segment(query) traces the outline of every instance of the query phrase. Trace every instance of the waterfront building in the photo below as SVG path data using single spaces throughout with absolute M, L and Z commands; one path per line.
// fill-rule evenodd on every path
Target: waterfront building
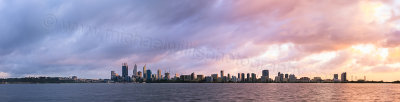
M 146 76 L 145 74 L 146 78 L 146 81 L 151 81 L 152 80 L 151 76 L 152 78 L 152 74 L 151 70 L 146 70 Z M 144 66 L 144 68 L 145 68 L 145 67 Z
M 298 80 L 301 82 L 306 83 L 310 82 L 310 78 L 308 77 L 302 77 Z
M 343 82 L 347 82 L 347 77 L 346 72 L 343 72 L 341 75 L 341 81 Z
M 291 82 L 297 82 L 297 79 L 295 75 L 294 74 L 290 74 L 289 77 L 288 81 Z
M 167 80 L 170 80 L 170 73 L 168 72 L 165 73 L 165 78 L 163 79 Z
M 247 78 L 246 82 L 250 82 L 250 73 L 247 73 Z
M 189 79 L 193 80 L 197 79 L 196 78 L 194 71 L 193 74 L 192 72 L 190 76 L 192 77 Z
M 251 82 L 254 82 L 252 83 L 257 82 L 257 78 L 255 73 L 251 73 Z
M 127 63 L 123 63 L 122 66 L 122 77 L 124 78 L 128 77 L 128 64 Z
M 147 72 L 146 67 L 146 63 L 143 67 L 143 79 L 147 79 L 146 75 L 147 76 L 148 75 Z
M 137 76 L 138 78 L 137 65 L 135 63 L 133 71 L 133 75 L 132 76 L 136 78 Z
M 179 78 L 179 74 L 176 73 L 174 77 L 174 80 L 178 80 Z
M 239 82 L 241 78 L 241 74 L 239 72 L 237 77 L 238 79 L 238 80 Z
M 243 73 L 241 73 L 241 82 L 245 82 L 245 74 Z
M 192 80 L 191 75 L 181 75 L 181 79 L 184 81 L 191 81 Z
M 224 71 L 222 70 L 220 71 L 221 77 L 222 79 L 224 76 Z
M 218 74 L 212 74 L 211 76 L 213 79 L 213 81 L 217 81 L 219 77 L 218 78 Z
M 238 78 L 236 76 L 232 76 L 231 81 L 234 82 L 238 82 Z
M 230 74 L 228 72 L 227 77 L 227 82 L 229 82 L 231 78 Z
M 212 83 L 214 78 L 210 76 L 206 76 L 208 77 L 205 77 L 205 81 L 208 83 Z
M 142 72 L 140 71 L 139 70 L 137 76 L 138 74 L 138 78 L 142 78 Z
M 118 75 L 114 72 L 116 71 L 111 71 L 111 78 L 109 79 L 114 80 L 116 80 L 117 76 Z
M 204 75 L 197 75 L 197 80 L 199 81 L 203 81 L 204 79 Z
M 312 79 L 312 83 L 313 82 L 321 83 L 323 81 L 321 77 L 315 77 Z
M 265 76 L 266 79 L 270 78 L 269 77 L 269 70 L 262 70 L 262 76 Z
M 161 80 L 162 78 L 161 69 L 158 69 L 157 72 L 157 80 Z

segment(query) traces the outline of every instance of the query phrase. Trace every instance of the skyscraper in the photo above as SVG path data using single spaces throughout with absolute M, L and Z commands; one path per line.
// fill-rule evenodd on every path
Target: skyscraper
M 151 78 L 152 74 L 151 70 L 146 70 L 146 79 L 147 81 L 151 81 L 152 77 Z M 145 68 L 145 67 L 144 66 L 144 68 Z
M 262 72 L 262 76 L 266 76 L 267 80 L 269 77 L 269 70 L 263 70 Z
M 243 73 L 241 73 L 241 82 L 244 82 L 245 80 L 245 74 Z
M 224 71 L 222 70 L 220 71 L 221 75 L 221 78 L 225 77 L 224 76 Z
M 134 66 L 133 72 L 133 76 L 136 77 L 138 76 L 137 67 L 136 63 Z
M 332 80 L 338 80 L 338 74 L 334 74 L 334 79 Z
M 241 78 L 241 74 L 239 72 L 238 74 L 238 80 L 242 79 Z
M 346 72 L 343 72 L 341 75 L 341 81 L 343 82 L 347 82 L 347 77 Z
M 247 80 L 245 81 L 250 82 L 250 73 L 247 73 Z
M 139 78 L 142 78 L 142 72 L 140 71 L 138 71 L 138 74 L 137 74 Z
M 229 73 L 227 75 L 227 81 L 230 81 L 231 77 Z
M 111 71 L 111 78 L 109 79 L 114 80 L 116 79 L 116 75 L 115 71 Z
M 124 78 L 128 77 L 128 64 L 127 63 L 123 63 L 122 66 L 122 77 Z
M 146 78 L 147 74 L 146 65 L 146 63 L 143 68 L 143 79 L 147 79 L 147 76 Z
M 171 73 L 167 72 L 165 74 L 165 80 L 170 80 L 170 74 Z
M 251 73 L 251 82 L 256 82 L 257 80 L 256 74 L 255 73 Z
M 195 72 L 191 73 L 190 78 L 191 76 L 191 80 L 195 80 L 195 73 L 193 73 Z
M 161 80 L 162 78 L 161 79 L 162 74 L 161 76 L 161 70 L 159 68 L 157 71 L 157 80 Z

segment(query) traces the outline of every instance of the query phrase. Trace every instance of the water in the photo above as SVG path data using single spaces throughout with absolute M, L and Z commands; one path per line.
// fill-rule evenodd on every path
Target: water
M 62 84 L 0 84 L 0 102 L 6 102 L 10 101 L 15 102 L 38 102 L 49 101 L 58 102 L 67 101 L 80 102 L 84 101 L 95 102 L 111 101 L 115 102 L 134 101 L 169 101 L 173 102 L 178 101 L 400 101 L 400 84 L 378 84 L 328 83 L 260 83 L 250 83 L 246 84 L 240 83 L 171 83 L 158 83 L 136 84 L 130 83 L 126 84 L 104 83 L 98 83 L 70 84 L 64 83 Z

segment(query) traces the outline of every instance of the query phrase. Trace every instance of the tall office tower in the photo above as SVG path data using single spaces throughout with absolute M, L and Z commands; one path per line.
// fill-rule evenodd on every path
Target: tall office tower
M 334 79 L 332 80 L 338 80 L 338 74 L 334 74 Z
M 137 67 L 136 63 L 134 66 L 133 72 L 133 76 L 136 77 L 138 76 Z
M 241 73 L 241 82 L 245 82 L 245 74 L 243 73 Z
M 195 72 L 191 73 L 190 78 L 191 76 L 191 80 L 195 80 L 196 78 L 195 77 L 195 73 L 193 73 Z
M 266 76 L 266 78 L 269 78 L 269 70 L 263 70 L 262 72 L 262 76 Z
M 116 79 L 116 75 L 115 71 L 111 71 L 111 78 L 109 79 L 113 80 Z
M 250 73 L 247 73 L 247 80 L 245 81 L 250 82 Z
M 140 71 L 138 71 L 138 74 L 137 74 L 139 78 L 142 78 L 142 72 Z
M 257 80 L 256 74 L 255 73 L 251 73 L 251 78 L 252 76 L 251 82 L 256 82 Z
M 123 63 L 122 66 L 122 77 L 124 78 L 128 77 L 128 64 L 127 63 Z
M 343 72 L 341 75 L 341 81 L 343 82 L 347 82 L 347 77 L 346 72 Z
M 279 80 L 282 81 L 283 81 L 283 77 L 284 77 L 283 73 L 278 72 Z
M 143 68 L 143 79 L 147 79 L 147 76 L 146 78 L 147 74 L 146 65 L 146 63 Z
M 240 72 L 239 74 L 238 72 L 238 77 L 237 77 L 239 81 L 241 79 L 240 75 L 241 76 Z
M 262 72 L 261 81 L 264 82 L 268 82 L 269 78 L 269 70 L 263 70 Z
M 149 81 L 153 80 L 152 79 L 152 74 L 151 70 L 146 70 L 146 74 L 145 77 L 146 75 L 146 80 Z M 145 67 L 144 66 L 144 68 L 145 68 Z
M 170 80 L 170 74 L 171 73 L 167 72 L 165 74 L 165 80 Z
M 288 78 L 288 74 L 285 74 L 285 78 Z
M 227 81 L 230 81 L 230 77 L 231 77 L 229 73 L 227 75 Z
M 161 76 L 161 70 L 159 68 L 157 71 L 157 80 L 161 80 L 162 78 L 161 79 L 162 74 Z
M 222 70 L 220 71 L 221 75 L 221 78 L 225 77 L 224 76 L 224 71 Z

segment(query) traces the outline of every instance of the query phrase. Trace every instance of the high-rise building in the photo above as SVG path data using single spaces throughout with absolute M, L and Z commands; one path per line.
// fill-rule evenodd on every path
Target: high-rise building
M 146 63 L 143 68 L 143 79 L 147 79 L 147 76 L 146 78 L 147 74 L 146 65 Z
M 251 82 L 256 82 L 257 80 L 256 74 L 255 73 L 251 73 Z
M 170 80 L 170 74 L 171 73 L 167 72 L 165 74 L 165 80 Z
M 288 78 L 288 74 L 285 74 L 285 78 Z
M 250 82 L 250 73 L 247 73 L 247 78 L 246 82 Z
M 138 71 L 138 77 L 141 78 L 142 78 L 142 72 L 140 71 Z
M 159 68 L 157 71 L 157 80 L 161 80 L 162 78 L 161 70 Z
M 241 82 L 245 82 L 245 74 L 243 73 L 241 73 Z
M 123 63 L 122 66 L 122 77 L 124 78 L 128 77 L 128 64 L 127 63 Z
M 221 75 L 221 78 L 225 77 L 224 76 L 224 71 L 222 70 L 220 71 Z
M 230 81 L 231 77 L 229 73 L 227 75 L 227 81 Z
M 332 80 L 338 80 L 338 74 L 334 74 L 334 79 Z
M 114 80 L 115 80 L 117 76 L 116 77 L 117 73 L 116 75 L 115 71 L 111 71 L 111 78 L 109 79 Z
M 290 74 L 289 77 L 288 81 L 291 82 L 297 82 L 297 79 L 295 75 L 294 74 Z
M 146 70 L 146 74 L 147 74 L 146 76 L 146 80 L 149 81 L 151 81 L 152 77 L 152 73 L 151 70 Z M 145 68 L 145 67 L 144 66 L 144 68 Z
M 267 76 L 268 79 L 269 77 L 269 70 L 263 70 L 262 72 L 262 76 Z
M 134 66 L 133 72 L 133 76 L 136 77 L 138 76 L 137 67 L 136 63 Z
M 192 73 L 191 73 L 190 77 L 191 75 L 191 80 L 195 80 L 196 78 L 194 77 L 196 77 L 194 72 Z
M 347 82 L 347 77 L 346 72 L 343 72 L 341 75 L 341 81 L 343 82 Z
M 218 74 L 212 74 L 211 76 L 213 79 L 213 81 L 217 81 L 219 77 L 218 78 Z
M 241 76 L 240 72 L 239 74 L 238 72 L 238 77 L 237 77 L 239 81 L 241 79 L 240 75 Z

